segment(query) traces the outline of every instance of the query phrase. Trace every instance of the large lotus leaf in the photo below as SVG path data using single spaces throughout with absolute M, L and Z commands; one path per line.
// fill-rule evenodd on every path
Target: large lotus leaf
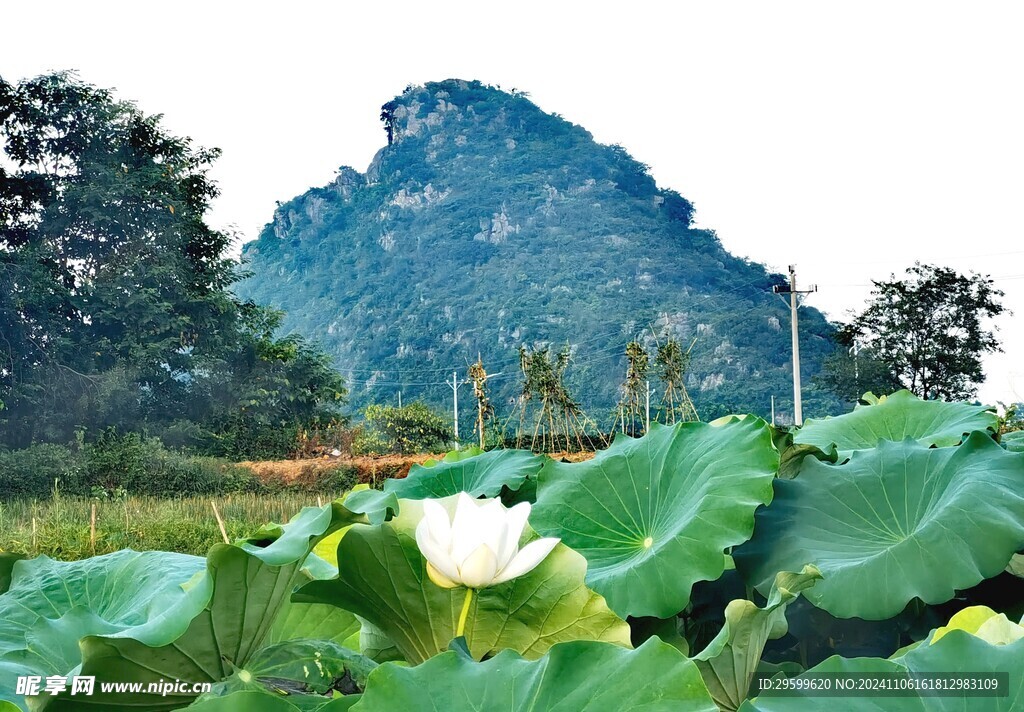
M 475 497 L 497 497 L 504 489 L 516 492 L 528 478 L 535 478 L 543 465 L 546 458 L 524 450 L 494 450 L 472 456 L 436 462 L 429 467 L 414 465 L 405 479 L 389 479 L 385 484 L 385 491 L 404 499 L 444 498 L 464 491 Z
M 18 553 L 0 552 L 0 594 L 5 593 L 10 587 L 14 566 L 17 562 L 26 558 L 26 556 Z
M 1006 695 L 987 697 L 950 694 L 946 696 L 914 695 L 895 697 L 875 697 L 853 696 L 829 699 L 813 693 L 803 694 L 766 693 L 742 706 L 740 712 L 814 712 L 829 707 L 852 712 L 1014 712 L 1024 708 L 1024 638 L 1008 645 L 994 645 L 963 630 L 952 630 L 931 645 L 925 642 L 902 655 L 891 660 L 860 658 L 849 660 L 833 656 L 807 673 L 886 673 L 908 675 L 934 675 L 944 679 L 956 673 L 984 676 L 996 672 L 1007 673 L 1009 686 Z
M 432 458 L 427 459 L 422 463 L 422 467 L 429 468 L 441 463 L 447 463 L 456 462 L 477 456 L 486 452 L 477 445 L 470 445 L 459 449 L 451 450 L 444 455 L 440 460 Z
M 1002 644 L 1009 643 L 1024 637 L 1024 627 L 1009 620 L 1005 614 L 1001 614 L 986 606 L 978 605 L 962 609 L 952 616 L 947 624 L 936 629 L 924 643 L 932 644 L 936 642 L 953 630 L 962 630 L 981 638 L 987 642 L 995 644 Z M 910 646 L 903 651 L 909 651 Z
M 1008 453 L 987 436 L 976 431 L 960 447 L 928 448 L 909 439 L 901 443 L 883 441 L 876 449 L 856 452 L 847 464 L 835 466 L 808 457 L 795 480 L 777 480 L 774 504 L 758 512 L 754 539 L 734 552 L 735 563 L 748 582 L 767 595 L 776 573 L 811 563 L 820 569 L 825 579 L 805 594 L 808 600 L 837 617 L 881 620 L 897 615 L 914 597 L 932 605 L 950 600 L 958 589 L 966 589 L 1004 570 L 1014 553 L 1024 547 L 1024 454 Z
M 940 712 L 1017 712 L 1024 708 L 1024 639 L 1005 645 L 994 645 L 965 631 L 953 630 L 936 642 L 916 647 L 895 661 L 901 663 L 914 673 L 923 674 L 965 673 L 980 674 L 1003 672 L 1008 674 L 1008 695 L 999 697 L 945 697 L 927 698 L 925 702 L 926 710 Z
M 79 640 L 87 635 L 128 633 L 152 622 L 164 619 L 168 611 L 187 596 L 182 586 L 203 569 L 205 561 L 200 557 L 171 553 L 123 551 L 74 562 L 56 561 L 44 556 L 16 562 L 10 569 L 10 586 L 0 599 L 0 698 L 27 708 L 25 699 L 15 694 L 14 680 L 20 675 L 65 675 L 81 663 Z
M 726 606 L 725 623 L 720 632 L 703 651 L 693 658 L 699 669 L 711 694 L 722 712 L 731 712 L 737 709 L 746 697 L 755 674 L 765 645 L 768 640 L 782 637 L 787 631 L 785 609 L 802 591 L 813 586 L 822 576 L 813 566 L 807 566 L 799 573 L 783 572 L 778 574 L 764 609 L 747 600 L 733 600 Z
M 829 709 L 844 712 L 925 712 L 929 709 L 922 698 L 915 695 L 895 697 L 871 697 L 850 695 L 827 697 L 816 691 L 791 690 L 784 692 L 765 692 L 744 702 L 738 712 L 821 712 Z M 897 662 L 876 658 L 856 658 L 848 659 L 833 655 L 804 674 L 828 676 L 832 680 L 868 674 L 881 674 L 903 677 L 910 675 L 908 669 Z
M 238 668 L 244 668 L 253 654 L 269 640 L 276 618 L 298 584 L 311 578 L 303 566 L 315 541 L 332 531 L 353 521 L 368 521 L 371 516 L 349 508 L 350 499 L 343 505 L 337 502 L 318 508 L 306 507 L 287 525 L 268 525 L 254 537 L 232 545 L 220 544 L 213 547 L 207 557 L 205 574 L 192 583 L 183 598 L 167 610 L 163 617 L 127 632 L 85 637 L 81 642 L 83 675 L 95 675 L 98 683 L 103 680 L 146 683 L 177 679 L 195 682 L 215 682 L 226 679 Z M 39 707 L 48 710 L 110 710 L 133 709 L 165 710 L 181 708 L 195 700 L 191 693 L 147 694 L 97 693 L 93 697 L 63 696 L 47 698 Z M 373 507 L 373 516 L 386 516 L 383 511 Z
M 416 664 L 444 650 L 455 636 L 456 625 L 466 594 L 465 588 L 443 589 L 430 582 L 426 574 L 426 562 L 415 543 L 414 530 L 423 515 L 420 501 L 401 500 L 401 513 L 388 523 L 375 526 L 352 526 L 339 545 L 338 560 L 342 562 L 337 579 L 308 583 L 295 594 L 294 601 L 335 604 L 367 620 L 394 643 L 406 661 Z M 561 544 L 537 568 L 520 578 L 479 591 L 472 601 L 465 635 L 472 653 L 478 659 L 508 648 L 535 659 L 556 642 L 579 639 L 603 640 L 629 645 L 629 626 L 608 609 L 603 598 L 585 586 L 586 561 L 578 554 Z M 440 501 L 454 507 L 455 497 Z M 528 531 L 523 542 L 534 535 Z
M 1004 448 L 1012 452 L 1024 452 L 1024 430 L 1020 430 L 1004 434 L 1001 438 L 1001 443 Z
M 772 427 L 773 442 L 780 455 L 780 464 L 777 476 L 786 479 L 791 479 L 797 475 L 805 457 L 814 457 L 820 460 L 834 463 L 838 461 L 838 454 L 834 446 L 826 452 L 813 445 L 795 443 L 793 433 Z
M 403 661 L 402 653 L 386 634 L 367 620 L 357 617 L 360 624 L 358 643 L 358 648 L 362 654 L 379 663 L 391 661 Z
M 903 389 L 872 405 L 858 405 L 853 412 L 841 416 L 808 420 L 794 436 L 794 443 L 813 445 L 826 451 L 834 445 L 839 451 L 840 459 L 846 459 L 853 451 L 873 448 L 884 440 L 901 442 L 909 437 L 926 446 L 951 446 L 959 444 L 965 435 L 975 431 L 990 431 L 994 433 L 998 426 L 998 417 L 991 408 L 971 404 L 920 399 Z
M 284 697 L 272 692 L 259 689 L 235 691 L 225 696 L 205 696 L 188 708 L 194 712 L 314 712 L 344 712 L 352 708 L 359 700 L 361 695 L 344 696 L 332 700 L 327 698 L 315 698 L 311 696 L 295 697 Z
M 302 682 L 321 694 L 332 687 L 338 688 L 342 683 L 361 690 L 366 684 L 367 676 L 378 665 L 370 659 L 330 641 L 305 639 L 296 639 L 266 647 L 254 654 L 245 668 L 254 678 L 266 680 L 274 679 Z M 357 690 L 340 690 L 347 694 Z
M 638 439 L 618 435 L 610 448 L 581 463 L 548 462 L 539 477 L 538 499 L 530 522 L 544 536 L 556 536 L 587 559 L 587 583 L 606 598 L 610 607 L 620 615 L 670 617 L 687 605 L 694 582 L 717 579 L 724 571 L 726 549 L 746 541 L 752 532 L 755 508 L 772 500 L 772 483 L 780 461 L 767 424 L 758 418 L 729 419 L 717 426 L 703 423 L 685 423 L 670 427 L 653 424 L 650 432 Z
M 265 641 L 267 645 L 294 639 L 311 638 L 333 641 L 348 647 L 354 636 L 357 641 L 360 628 L 360 623 L 353 614 L 335 606 L 324 604 L 299 603 L 288 601 L 283 604 L 277 615 Z
M 242 690 L 267 690 L 290 697 L 293 704 L 305 705 L 302 696 L 332 694 L 336 691 L 345 694 L 357 694 L 365 687 L 368 674 L 377 665 L 372 660 L 329 640 L 295 639 L 266 647 L 255 653 L 245 666 L 225 681 L 215 684 L 212 691 L 205 696 L 224 696 Z
M 510 650 L 480 664 L 454 651 L 447 652 L 411 669 L 385 663 L 373 671 L 361 700 L 353 708 L 354 712 L 388 712 L 423 709 L 428 699 L 436 709 L 467 710 L 485 710 L 489 712 L 605 712 L 609 710 L 643 710 L 647 712 L 718 712 L 695 665 L 674 648 L 656 639 L 651 639 L 635 651 L 591 640 L 556 644 L 541 660 L 527 661 Z

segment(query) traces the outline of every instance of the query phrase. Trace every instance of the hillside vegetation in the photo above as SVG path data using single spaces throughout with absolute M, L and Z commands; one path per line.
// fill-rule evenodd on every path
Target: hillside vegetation
M 520 387 L 518 347 L 571 346 L 574 362 L 567 373 L 568 382 L 591 415 L 603 421 L 616 403 L 625 369 L 623 350 L 628 340 L 676 337 L 685 345 L 696 339 L 687 386 L 703 418 L 729 411 L 767 413 L 774 393 L 782 420 L 791 406 L 789 310 L 770 291 L 783 277 L 725 251 L 713 231 L 693 227 L 694 206 L 676 192 L 658 187 L 646 167 L 618 146 L 601 145 L 583 128 L 539 109 L 522 93 L 504 91 L 475 82 L 449 80 L 410 88 L 384 106 L 381 114 L 388 140 L 364 174 L 343 166 L 334 181 L 281 204 L 262 233 L 242 253 L 253 276 L 235 287 L 240 296 L 286 310 L 283 329 L 320 341 L 346 375 L 353 406 L 396 399 L 397 391 L 438 404 L 451 402 L 451 389 L 442 382 L 480 355 L 489 372 L 503 374 L 489 383 L 496 408 L 507 413 Z M 805 308 L 801 322 L 805 380 L 818 371 L 823 357 L 832 349 L 829 325 L 818 311 Z M 812 416 L 835 407 L 831 397 L 809 392 L 805 406 Z

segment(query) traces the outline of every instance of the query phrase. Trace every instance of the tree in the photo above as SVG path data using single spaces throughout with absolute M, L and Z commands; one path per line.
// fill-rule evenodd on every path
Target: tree
M 886 365 L 894 378 L 903 386 L 923 398 L 955 400 L 971 399 L 984 379 L 981 358 L 984 354 L 1001 350 L 993 328 L 986 328 L 985 320 L 997 317 L 1005 310 L 998 300 L 1004 293 L 994 287 L 991 279 L 978 274 L 962 275 L 949 268 L 914 263 L 903 280 L 892 277 L 887 281 L 875 281 L 867 309 L 841 330 L 840 338 L 851 344 L 856 343 L 869 350 L 870 354 Z
M 850 340 L 851 336 L 844 330 L 843 325 L 839 324 L 835 335 L 836 349 L 822 361 L 822 371 L 813 378 L 813 383 L 816 388 L 831 392 L 847 403 L 857 403 L 864 393 L 871 392 L 880 395 L 890 393 L 902 387 L 899 380 L 894 374 L 887 363 L 878 357 L 874 349 Z
M 64 72 L 12 84 L 0 78 L 0 398 L 8 407 L 2 412 L 0 444 L 21 445 L 37 440 L 69 440 L 78 427 L 95 429 L 113 425 L 126 429 L 210 416 L 213 402 L 202 397 L 213 379 L 247 366 L 245 359 L 265 338 L 260 324 L 275 317 L 254 304 L 243 304 L 227 288 L 238 279 L 236 263 L 226 254 L 233 236 L 210 227 L 203 218 L 218 189 L 206 174 L 220 151 L 193 146 L 190 139 L 169 134 L 155 117 Z M 292 341 L 260 353 L 271 362 L 304 358 L 303 344 Z M 239 406 L 242 397 L 235 391 L 217 406 Z M 330 378 L 318 390 L 338 392 Z

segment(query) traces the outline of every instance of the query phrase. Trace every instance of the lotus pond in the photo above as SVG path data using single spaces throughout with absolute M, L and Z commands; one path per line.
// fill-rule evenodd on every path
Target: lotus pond
M 642 438 L 619 437 L 591 461 L 566 463 L 516 450 L 454 452 L 376 490 L 359 489 L 323 507 L 306 507 L 286 525 L 268 524 L 245 538 L 212 547 L 207 556 L 125 550 L 74 562 L 0 555 L 0 710 L 157 710 L 236 711 L 532 710 L 801 711 L 835 707 L 845 710 L 1024 710 L 1024 626 L 1024 440 L 999 436 L 997 415 L 982 406 L 926 401 L 902 392 L 787 434 L 752 416 L 730 416 L 714 422 L 656 426 Z M 827 700 L 819 681 L 883 679 L 894 681 L 997 679 L 998 691 L 990 691 L 858 690 Z M 95 678 L 94 693 L 18 694 L 17 679 Z M 209 692 L 118 692 L 102 684 L 165 682 L 208 683 Z

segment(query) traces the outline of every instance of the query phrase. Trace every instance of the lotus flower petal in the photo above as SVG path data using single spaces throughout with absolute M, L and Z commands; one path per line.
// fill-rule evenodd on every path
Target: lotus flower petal
M 494 552 L 497 561 L 501 562 L 498 557 L 507 534 L 507 516 L 508 512 L 499 499 L 493 499 L 483 503 L 477 501 L 480 515 L 484 524 L 479 534 L 481 543 L 485 544 Z
M 435 567 L 429 560 L 426 567 L 428 576 L 432 582 L 442 588 L 450 589 L 459 586 L 460 584 L 446 576 Z
M 519 543 L 525 529 L 531 508 L 529 503 L 521 503 L 507 510 L 499 499 L 477 500 L 463 492 L 457 498 L 454 514 L 435 500 L 423 500 L 423 516 L 415 528 L 415 539 L 421 554 L 426 559 L 428 577 L 438 586 L 448 588 L 459 586 L 478 589 L 506 582 L 531 571 L 546 557 L 559 542 L 557 538 L 538 539 L 520 550 Z
M 455 514 L 452 520 L 451 529 L 452 542 L 451 547 L 451 554 L 456 563 L 460 564 L 468 558 L 482 541 L 481 533 L 494 526 L 494 522 L 488 522 L 474 499 L 463 493 L 458 496 Z
M 425 517 L 417 526 L 415 534 L 418 547 L 428 562 L 433 567 L 448 580 L 456 581 L 459 577 L 458 567 L 452 559 L 448 551 L 440 546 L 433 537 L 430 528 L 430 521 Z
M 446 552 L 450 551 L 451 543 L 451 521 L 449 515 L 442 505 L 433 500 L 425 500 L 423 504 L 424 520 L 427 524 L 429 532 L 433 540 Z
M 492 585 L 501 583 L 523 575 L 531 571 L 542 562 L 561 540 L 557 538 L 542 538 L 531 542 L 521 549 L 507 566 L 494 578 Z
M 505 527 L 505 535 L 501 548 L 497 551 L 499 566 L 499 571 L 507 566 L 512 560 L 518 548 L 519 541 L 522 536 L 531 508 L 530 503 L 524 502 L 514 506 L 506 512 Z
M 497 571 L 497 561 L 494 552 L 485 544 L 481 544 L 463 563 L 460 567 L 460 576 L 464 585 L 470 588 L 481 588 L 491 585 Z

